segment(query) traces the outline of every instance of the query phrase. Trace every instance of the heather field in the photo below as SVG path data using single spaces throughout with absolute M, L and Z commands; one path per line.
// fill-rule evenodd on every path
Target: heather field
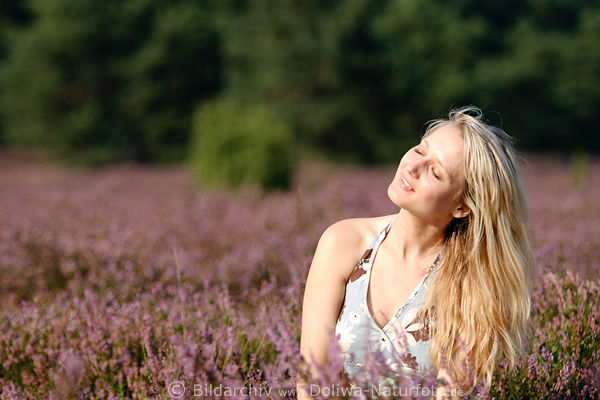
M 320 162 L 301 163 L 291 191 L 265 194 L 251 188 L 235 194 L 197 189 L 183 166 L 157 167 L 126 165 L 91 171 L 61 168 L 36 155 L 0 154 L 0 387 L 2 399 L 56 399 L 60 398 L 119 399 L 229 397 L 294 398 L 280 389 L 294 388 L 299 347 L 301 302 L 308 269 L 320 234 L 332 223 L 344 218 L 383 215 L 397 211 L 385 193 L 396 166 L 369 168 L 334 166 Z M 600 161 L 592 159 L 588 167 L 575 168 L 566 160 L 527 156 L 522 168 L 530 204 L 530 229 L 538 267 L 537 288 L 534 297 L 534 335 L 528 353 L 513 373 L 505 373 L 501 362 L 489 395 L 498 399 L 545 398 L 595 399 L 600 397 L 600 205 Z M 247 388 L 234 394 L 230 388 Z

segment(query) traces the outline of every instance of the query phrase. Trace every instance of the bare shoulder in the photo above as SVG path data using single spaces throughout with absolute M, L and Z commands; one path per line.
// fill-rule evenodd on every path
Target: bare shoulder
M 383 229 L 388 222 L 396 215 L 394 214 L 375 217 L 345 219 L 334 223 L 327 228 L 323 234 L 328 239 L 343 247 L 346 245 L 355 246 L 364 243 L 366 246 L 370 240 Z M 350 250 L 344 248 L 342 250 Z
M 385 226 L 395 214 L 377 217 L 355 218 L 343 219 L 332 224 L 324 231 L 319 242 L 319 246 L 338 261 L 334 264 L 339 269 L 338 272 L 347 280 L 370 242 Z

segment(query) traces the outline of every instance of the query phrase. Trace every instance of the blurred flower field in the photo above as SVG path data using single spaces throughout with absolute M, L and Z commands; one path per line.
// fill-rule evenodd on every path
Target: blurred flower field
M 250 188 L 233 195 L 217 191 L 206 192 L 196 189 L 184 167 L 116 166 L 93 171 L 62 169 L 38 157 L 24 158 L 0 156 L 0 390 L 2 399 L 43 399 L 76 398 L 95 399 L 198 398 L 193 391 L 207 384 L 262 389 L 273 399 L 289 395 L 269 389 L 294 388 L 299 348 L 301 307 L 304 285 L 316 243 L 325 228 L 339 219 L 390 214 L 398 211 L 385 194 L 397 166 L 370 168 L 334 166 L 318 162 L 302 163 L 291 191 L 266 194 Z M 538 268 L 538 283 L 534 298 L 534 337 L 527 355 L 512 374 L 505 373 L 502 362 L 489 395 L 497 399 L 560 398 L 592 399 L 600 397 L 600 183 L 600 161 L 592 160 L 583 172 L 565 161 L 529 156 L 521 166 L 530 203 L 530 227 Z

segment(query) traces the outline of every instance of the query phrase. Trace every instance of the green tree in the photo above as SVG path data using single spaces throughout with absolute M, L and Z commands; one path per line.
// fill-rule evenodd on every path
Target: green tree
M 115 160 L 166 161 L 182 159 L 189 136 L 190 114 L 195 103 L 214 95 L 220 88 L 220 51 L 218 38 L 211 19 L 210 4 L 187 1 L 165 3 L 154 0 L 106 1 L 101 4 L 92 0 L 32 0 L 33 23 L 16 35 L 10 44 L 7 62 L 0 72 L 0 112 L 5 123 L 7 140 L 16 144 L 50 147 L 81 161 L 99 163 Z
M 7 48 L 10 42 L 13 32 L 20 27 L 30 22 L 30 16 L 27 9 L 23 3 L 17 0 L 7 0 L 0 2 L 0 68 L 6 60 L 6 56 Z M 0 145 L 5 142 L 2 119 L 0 117 Z
M 266 190 L 279 188 L 286 189 L 290 186 L 296 158 L 293 136 L 285 123 L 268 107 L 257 102 L 246 103 L 230 98 L 221 98 L 201 105 L 194 114 L 193 133 L 190 148 L 189 160 L 191 169 L 200 187 L 218 187 L 232 189 L 237 189 L 244 185 L 257 185 Z
M 320 138 L 333 130 L 350 103 L 338 81 L 334 65 L 339 37 L 337 13 L 337 2 L 311 0 L 307 1 L 287 0 L 279 1 L 267 0 L 221 3 L 220 24 L 225 49 L 225 76 L 227 88 L 227 95 L 246 101 L 260 100 L 286 119 L 301 143 L 311 147 L 318 146 Z M 347 137 L 348 133 L 336 132 Z
M 476 18 L 461 18 L 456 8 L 444 2 L 425 2 L 417 0 L 390 1 L 376 13 L 368 24 L 358 24 L 356 29 L 366 32 L 362 41 L 355 41 L 343 54 L 351 57 L 354 53 L 355 64 L 360 66 L 359 59 L 370 60 L 362 64 L 372 67 L 356 75 L 357 68 L 346 70 L 351 62 L 341 62 L 344 78 L 365 100 L 365 106 L 369 114 L 375 116 L 379 128 L 389 139 L 380 145 L 377 152 L 380 158 L 387 161 L 396 161 L 409 144 L 414 143 L 423 129 L 423 123 L 427 120 L 445 115 L 451 106 L 473 103 L 473 89 L 469 82 L 487 27 L 483 20 Z M 377 88 L 371 87 L 375 81 Z

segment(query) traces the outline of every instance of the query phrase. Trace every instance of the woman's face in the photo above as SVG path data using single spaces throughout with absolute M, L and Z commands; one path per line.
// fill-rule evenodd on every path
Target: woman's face
M 458 198 L 463 189 L 465 182 L 463 166 L 463 140 L 460 133 L 452 124 L 448 123 L 437 128 L 433 131 L 416 146 L 410 149 L 402 158 L 394 178 L 388 188 L 388 196 L 399 207 L 419 216 L 426 218 L 432 217 L 441 221 L 466 216 L 465 212 Z

